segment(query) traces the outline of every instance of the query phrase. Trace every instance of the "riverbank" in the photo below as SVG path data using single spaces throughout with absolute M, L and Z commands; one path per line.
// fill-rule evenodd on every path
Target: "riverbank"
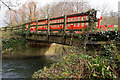
M 95 79 L 100 78 L 98 79 L 102 78 L 101 79 L 103 78 L 116 79 L 120 78 L 120 63 L 117 59 L 117 56 L 115 56 L 116 52 L 114 52 L 112 47 L 114 46 L 109 46 L 106 51 L 105 50 L 103 55 L 101 51 L 101 54 L 97 55 L 97 54 L 90 55 L 85 53 L 83 50 L 79 51 L 74 49 L 73 52 L 69 52 L 69 53 L 63 56 L 63 58 L 58 61 L 59 62 L 54 63 L 49 67 L 45 66 L 45 67 L 39 70 L 32 75 L 32 78 L 36 80 L 36 79 L 45 78 L 82 78 L 87 79 L 85 78 Z M 109 53 L 108 51 L 107 56 L 105 56 L 107 51 L 109 50 Z
M 47 57 L 51 57 L 51 56 L 55 58 L 56 60 L 56 58 L 60 58 L 63 53 L 66 54 L 66 52 L 68 52 L 74 47 L 72 46 L 67 46 L 59 44 L 51 43 L 53 44 L 43 45 L 45 44 L 39 45 L 33 43 L 29 44 L 28 44 L 26 40 L 23 38 L 12 37 L 12 38 L 2 40 L 2 45 L 3 43 L 2 48 L 2 58 L 5 59 L 27 59 L 34 58 Z
M 44 56 L 51 57 L 53 61 L 56 61 L 56 63 L 53 63 L 49 68 L 47 65 L 42 68 L 39 69 L 41 70 L 36 71 L 32 76 L 33 79 L 46 78 L 95 78 L 93 79 L 100 78 L 110 78 L 112 79 L 117 78 L 115 79 L 119 78 L 120 66 L 117 64 L 120 64 L 118 61 L 117 57 L 120 57 L 120 56 L 115 56 L 117 55 L 116 52 L 120 53 L 117 51 L 113 50 L 114 48 L 113 44 L 105 45 L 104 46 L 104 51 L 100 52 L 100 54 L 96 54 L 96 53 L 93 48 L 93 50 L 91 55 L 84 51 L 80 49 L 76 50 L 75 48 L 71 46 L 67 46 L 56 44 L 54 43 L 46 46 L 40 45 L 41 46 L 37 46 L 34 44 L 30 45 L 25 42 L 27 41 L 21 41 L 25 39 L 21 39 L 16 37 L 13 38 L 13 37 L 8 40 L 4 40 L 3 43 L 4 43 L 3 50 L 2 55 L 3 53 L 3 58 L 10 59 L 28 58 L 32 58 L 37 56 L 39 58 L 40 56 Z M 41 61 L 40 65 L 42 63 Z
M 37 45 L 33 43 L 32 46 L 30 42 L 30 45 L 27 40 L 26 40 L 24 35 L 20 35 L 16 32 L 6 31 L 5 33 L 3 30 L 2 35 L 2 58 L 5 59 L 24 59 L 35 58 L 46 57 L 44 56 L 48 57 L 52 57 L 56 60 L 60 58 L 61 56 L 61 55 L 65 54 L 70 51 L 72 51 L 70 50 L 74 47 L 72 46 L 68 46 L 59 44 L 51 43 L 53 44 L 43 45 L 45 44 L 41 45 Z

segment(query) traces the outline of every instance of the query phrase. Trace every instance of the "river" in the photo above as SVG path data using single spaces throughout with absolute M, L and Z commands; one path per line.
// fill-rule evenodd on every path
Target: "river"
M 17 60 L 3 60 L 2 63 L 2 70 L 3 68 L 2 77 L 5 78 L 30 78 L 32 74 L 36 71 L 38 71 L 38 70 L 43 68 L 43 67 L 47 65 L 47 66 L 51 63 L 53 63 L 53 59 L 52 61 L 51 58 L 45 57 L 40 57 L 42 58 L 34 59 L 27 59 L 21 60 L 23 59 Z

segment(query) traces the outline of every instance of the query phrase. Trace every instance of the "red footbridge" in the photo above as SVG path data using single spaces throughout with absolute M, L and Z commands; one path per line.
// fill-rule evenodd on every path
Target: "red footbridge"
M 46 19 L 41 19 L 39 20 L 26 23 L 25 23 L 21 25 L 7 27 L 3 27 L 2 26 L 1 31 L 5 31 L 20 32 L 24 33 L 25 37 L 28 41 L 41 42 L 58 43 L 70 45 L 77 45 L 82 43 L 79 39 L 80 36 L 78 35 L 82 35 L 83 37 L 86 36 L 81 34 L 86 34 L 90 33 L 89 36 L 95 37 L 99 36 L 99 33 L 104 31 L 105 32 L 111 29 L 111 30 L 115 28 L 117 26 L 113 25 L 109 25 L 103 26 L 105 25 L 100 25 L 100 23 L 102 19 L 102 17 L 97 17 L 97 11 L 93 9 L 88 11 L 83 13 L 84 12 L 78 13 L 65 15 L 57 17 L 49 17 Z M 113 34 L 116 34 L 115 31 L 109 31 Z M 109 40 L 106 38 L 103 41 Z M 100 41 L 99 39 L 95 41 Z M 91 42 L 91 37 L 90 40 Z M 118 30 L 117 32 L 119 32 Z

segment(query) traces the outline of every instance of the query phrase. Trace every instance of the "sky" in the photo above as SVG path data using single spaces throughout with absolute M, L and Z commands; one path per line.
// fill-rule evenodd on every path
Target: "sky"
M 89 2 L 92 7 L 93 8 L 97 7 L 95 8 L 100 7 L 102 7 L 104 4 L 108 6 L 108 10 L 111 10 L 115 12 L 118 12 L 118 3 L 120 0 L 85 0 Z M 43 6 L 49 3 L 58 2 L 62 1 L 66 2 L 71 1 L 69 2 L 79 1 L 81 0 L 32 0 L 34 1 L 38 2 L 39 6 Z M 0 3 L 1 4 L 0 17 L 0 27 L 6 26 L 3 21 L 4 20 L 5 12 L 7 9 L 5 6 Z M 27 0 L 17 0 L 19 2 L 22 4 L 23 4 L 27 1 L 29 1 Z M 14 3 L 16 0 L 12 0 L 10 0 Z M 16 8 L 16 7 L 13 9 L 18 9 L 19 7 Z M 4 1 L 6 0 L 2 0 Z M 31 0 L 29 0 L 30 2 Z

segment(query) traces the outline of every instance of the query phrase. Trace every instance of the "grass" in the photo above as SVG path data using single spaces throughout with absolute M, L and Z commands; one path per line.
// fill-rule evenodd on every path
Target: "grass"
M 98 55 L 91 55 L 91 56 L 83 52 L 78 53 L 74 52 L 72 52 L 68 54 L 63 56 L 63 58 L 59 61 L 53 64 L 49 67 L 46 67 L 46 66 L 42 69 L 34 73 L 32 76 L 33 79 L 46 78 L 90 78 L 94 79 L 99 78 L 118 78 L 118 67 L 114 60 L 114 56 L 112 55 L 108 56 Z

